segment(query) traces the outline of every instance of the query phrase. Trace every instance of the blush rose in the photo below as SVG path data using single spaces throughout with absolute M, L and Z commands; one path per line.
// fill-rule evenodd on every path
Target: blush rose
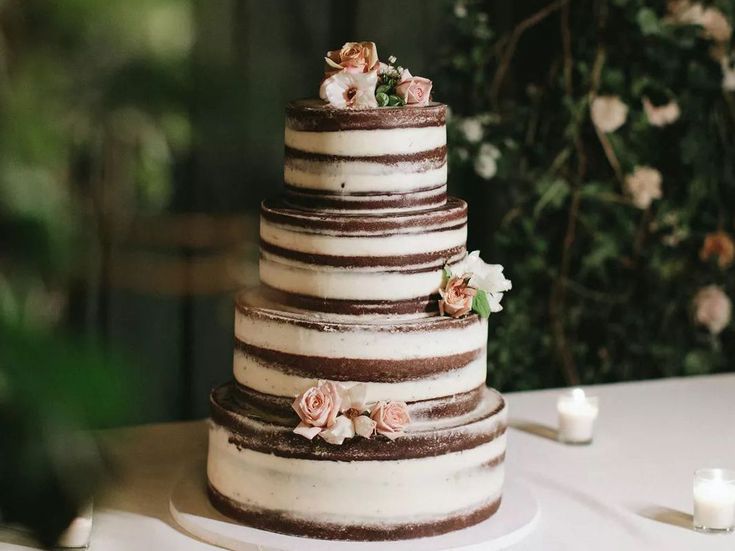
M 328 76 L 337 72 L 344 70 L 359 72 L 368 72 L 374 69 L 378 63 L 378 56 L 376 46 L 374 42 L 346 42 L 340 50 L 333 50 L 328 52 L 325 60 L 327 65 L 324 72 Z
M 318 385 L 308 389 L 294 399 L 292 406 L 301 421 L 293 431 L 311 440 L 324 429 L 332 428 L 342 405 L 342 399 L 339 387 L 332 381 L 321 381 Z
M 405 403 L 396 401 L 385 402 L 381 401 L 374 406 L 371 412 L 371 418 L 375 423 L 375 432 L 393 440 L 403 435 L 405 427 L 410 424 L 411 420 Z
M 439 291 L 441 298 L 439 302 L 440 315 L 448 315 L 456 318 L 467 314 L 472 308 L 473 299 L 477 292 L 475 288 L 469 287 L 469 282 L 467 277 L 463 276 L 460 277 L 454 276 L 447 281 L 445 288 Z
M 422 106 L 428 104 L 432 87 L 432 81 L 423 77 L 416 76 L 412 76 L 408 70 L 404 69 L 401 75 L 400 82 L 395 86 L 396 94 L 404 100 L 406 104 L 412 104 Z

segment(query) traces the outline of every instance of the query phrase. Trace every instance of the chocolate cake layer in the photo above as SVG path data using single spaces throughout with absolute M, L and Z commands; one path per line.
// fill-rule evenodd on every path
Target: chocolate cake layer
M 437 332 L 457 330 L 462 328 L 475 326 L 482 323 L 477 315 L 472 314 L 458 318 L 446 317 L 433 317 L 429 319 L 422 318 L 410 320 L 393 321 L 389 319 L 361 320 L 347 322 L 331 318 L 327 316 L 315 316 L 307 312 L 301 312 L 284 308 L 278 303 L 273 301 L 268 292 L 264 293 L 261 288 L 254 288 L 240 292 L 236 297 L 235 303 L 236 313 L 236 336 L 237 334 L 237 321 L 240 316 L 256 319 L 265 323 L 269 322 L 280 323 L 305 329 L 309 329 L 322 333 L 337 333 L 368 332 L 396 334 L 400 333 Z
M 488 443 L 505 434 L 506 428 L 505 402 L 496 392 L 486 389 L 480 402 L 468 413 L 449 419 L 413 420 L 410 430 L 406 435 L 393 441 L 379 435 L 369 439 L 355 437 L 338 446 L 330 444 L 322 440 L 310 440 L 292 432 L 297 423 L 290 423 L 290 419 L 269 414 L 244 400 L 234 383 L 228 383 L 215 389 L 210 397 L 210 413 L 213 423 L 230 431 L 228 441 L 240 448 L 244 448 L 287 458 L 339 461 L 413 459 L 458 452 Z
M 261 206 L 261 220 L 269 223 L 296 228 L 311 233 L 329 232 L 329 236 L 382 236 L 413 233 L 436 230 L 443 228 L 457 228 L 467 223 L 467 204 L 463 200 L 452 197 L 443 206 L 418 212 L 398 213 L 390 215 L 350 214 L 337 214 L 291 208 L 282 201 L 264 201 Z
M 337 155 L 304 151 L 292 148 L 286 147 L 284 153 L 284 157 L 286 164 L 292 160 L 303 160 L 324 163 L 371 163 L 385 165 L 418 164 L 421 170 L 414 170 L 419 172 L 443 166 L 446 162 L 447 156 L 447 146 L 441 146 L 433 149 L 409 153 L 401 153 L 374 155 Z
M 430 420 L 445 419 L 465 415 L 477 408 L 481 400 L 483 387 L 479 387 L 470 391 L 442 398 L 410 402 L 407 405 L 409 413 L 412 419 L 421 420 Z M 290 397 L 276 396 L 255 391 L 235 382 L 232 399 L 234 403 L 247 404 L 255 409 L 268 415 L 294 423 L 298 423 L 298 418 L 292 406 L 294 399 Z
M 350 381 L 380 383 L 390 383 L 416 380 L 461 369 L 481 357 L 484 352 L 484 347 L 452 355 L 428 358 L 423 357 L 399 359 L 332 357 L 289 353 L 251 345 L 235 339 L 235 351 L 282 373 L 307 378 L 323 378 L 339 381 Z
M 263 286 L 263 291 L 272 301 L 290 307 L 315 312 L 348 316 L 409 316 L 420 317 L 438 314 L 438 303 L 440 296 L 436 294 L 421 298 L 405 300 L 367 300 L 363 301 L 355 300 L 325 299 L 285 292 Z
M 226 516 L 246 525 L 263 530 L 309 538 L 327 540 L 364 541 L 391 541 L 436 536 L 475 525 L 489 518 L 496 513 L 500 506 L 501 498 L 496 499 L 473 510 L 439 519 L 433 519 L 427 522 L 418 522 L 395 525 L 369 526 L 362 524 L 349 524 L 327 523 L 300 519 L 281 511 L 273 511 L 245 509 L 235 501 L 220 493 L 209 483 L 207 489 L 210 500 L 216 509 Z
M 424 266 L 443 266 L 453 259 L 461 259 L 466 252 L 464 245 L 459 245 L 451 248 L 423 253 L 381 257 L 367 256 L 332 255 L 303 252 L 274 245 L 268 242 L 261 241 L 261 250 L 272 255 L 306 264 L 347 268 L 383 267 L 388 268 Z
M 408 193 L 325 194 L 301 190 L 286 185 L 287 192 L 283 202 L 290 207 L 300 209 L 334 212 L 351 212 L 358 213 L 366 211 L 387 213 L 435 208 L 444 205 L 447 199 L 446 184 L 434 188 Z
M 431 126 L 444 126 L 446 121 L 446 105 L 438 103 L 432 103 L 426 106 L 420 107 L 409 106 L 392 108 L 357 110 L 336 109 L 321 100 L 309 99 L 291 101 L 286 107 L 286 123 L 287 127 L 297 130 L 314 132 L 356 130 L 366 130 L 400 128 L 411 128 Z

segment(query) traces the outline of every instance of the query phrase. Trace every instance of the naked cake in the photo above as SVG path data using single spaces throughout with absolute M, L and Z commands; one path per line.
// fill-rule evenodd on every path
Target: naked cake
M 500 266 L 485 264 L 476 252 L 466 253 L 467 204 L 447 195 L 446 105 L 430 101 L 431 82 L 391 63 L 379 62 L 374 43 L 350 43 L 328 54 L 319 99 L 295 101 L 286 106 L 284 197 L 261 204 L 260 286 L 237 295 L 235 321 L 234 380 L 212 391 L 207 475 L 210 500 L 220 512 L 246 525 L 278 532 L 325 539 L 390 540 L 431 536 L 477 524 L 496 512 L 501 502 L 507 411 L 502 395 L 485 386 L 488 315 L 501 309 L 501 295 L 511 287 Z

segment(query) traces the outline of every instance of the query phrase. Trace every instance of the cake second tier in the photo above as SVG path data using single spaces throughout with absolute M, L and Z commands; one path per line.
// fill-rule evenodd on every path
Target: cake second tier
M 376 314 L 411 315 L 435 312 L 443 267 L 460 261 L 466 255 L 467 205 L 461 199 L 451 198 L 445 205 L 428 210 L 380 215 L 335 214 L 290 208 L 280 202 L 264 202 L 261 212 L 261 246 L 260 277 L 263 284 L 277 292 L 281 303 L 309 310 L 348 315 Z

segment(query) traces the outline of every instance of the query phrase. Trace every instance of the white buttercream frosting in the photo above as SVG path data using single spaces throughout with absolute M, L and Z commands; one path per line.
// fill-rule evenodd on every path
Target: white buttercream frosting
M 365 382 L 366 401 L 371 403 L 383 400 L 393 400 L 410 402 L 437 398 L 470 391 L 484 384 L 486 377 L 486 361 L 484 351 L 481 356 L 463 367 L 445 372 L 438 375 L 397 382 Z M 240 384 L 262 393 L 278 396 L 293 397 L 314 385 L 323 377 L 316 374 L 311 378 L 291 374 L 237 350 L 234 355 L 233 366 L 234 377 Z M 356 382 L 344 382 L 348 387 Z
M 285 132 L 285 145 L 290 148 L 309 153 L 343 156 L 360 156 L 403 155 L 432 150 L 446 145 L 446 128 L 442 126 L 431 126 L 427 127 L 359 130 L 345 130 L 330 132 L 313 132 L 296 130 L 286 127 Z
M 312 327 L 290 322 L 289 315 L 249 316 L 238 310 L 235 319 L 235 336 L 241 341 L 253 346 L 294 354 L 338 358 L 377 359 L 391 359 L 432 358 L 459 354 L 485 347 L 487 339 L 487 320 L 478 320 L 470 324 L 455 325 L 445 318 L 433 318 L 401 322 L 401 328 L 389 323 L 339 324 Z M 408 331 L 401 330 L 407 326 L 415 328 Z M 310 319 L 305 316 L 300 319 Z
M 423 162 L 410 162 L 389 164 L 359 161 L 331 161 L 331 162 L 291 159 L 286 162 L 284 170 L 284 182 L 295 187 L 334 193 L 346 193 L 391 192 L 401 193 L 437 187 L 447 182 L 447 164 L 435 168 L 425 169 Z
M 493 467 L 487 467 L 488 461 L 498 458 L 505 452 L 505 435 L 501 436 L 485 444 L 463 451 L 425 458 L 379 461 L 334 461 L 285 458 L 241 448 L 230 442 L 231 432 L 212 423 L 209 436 L 208 476 L 210 483 L 222 494 L 248 508 L 277 511 L 306 520 L 344 524 L 399 524 L 443 518 L 449 515 L 481 506 L 500 497 L 504 474 L 502 463 Z

